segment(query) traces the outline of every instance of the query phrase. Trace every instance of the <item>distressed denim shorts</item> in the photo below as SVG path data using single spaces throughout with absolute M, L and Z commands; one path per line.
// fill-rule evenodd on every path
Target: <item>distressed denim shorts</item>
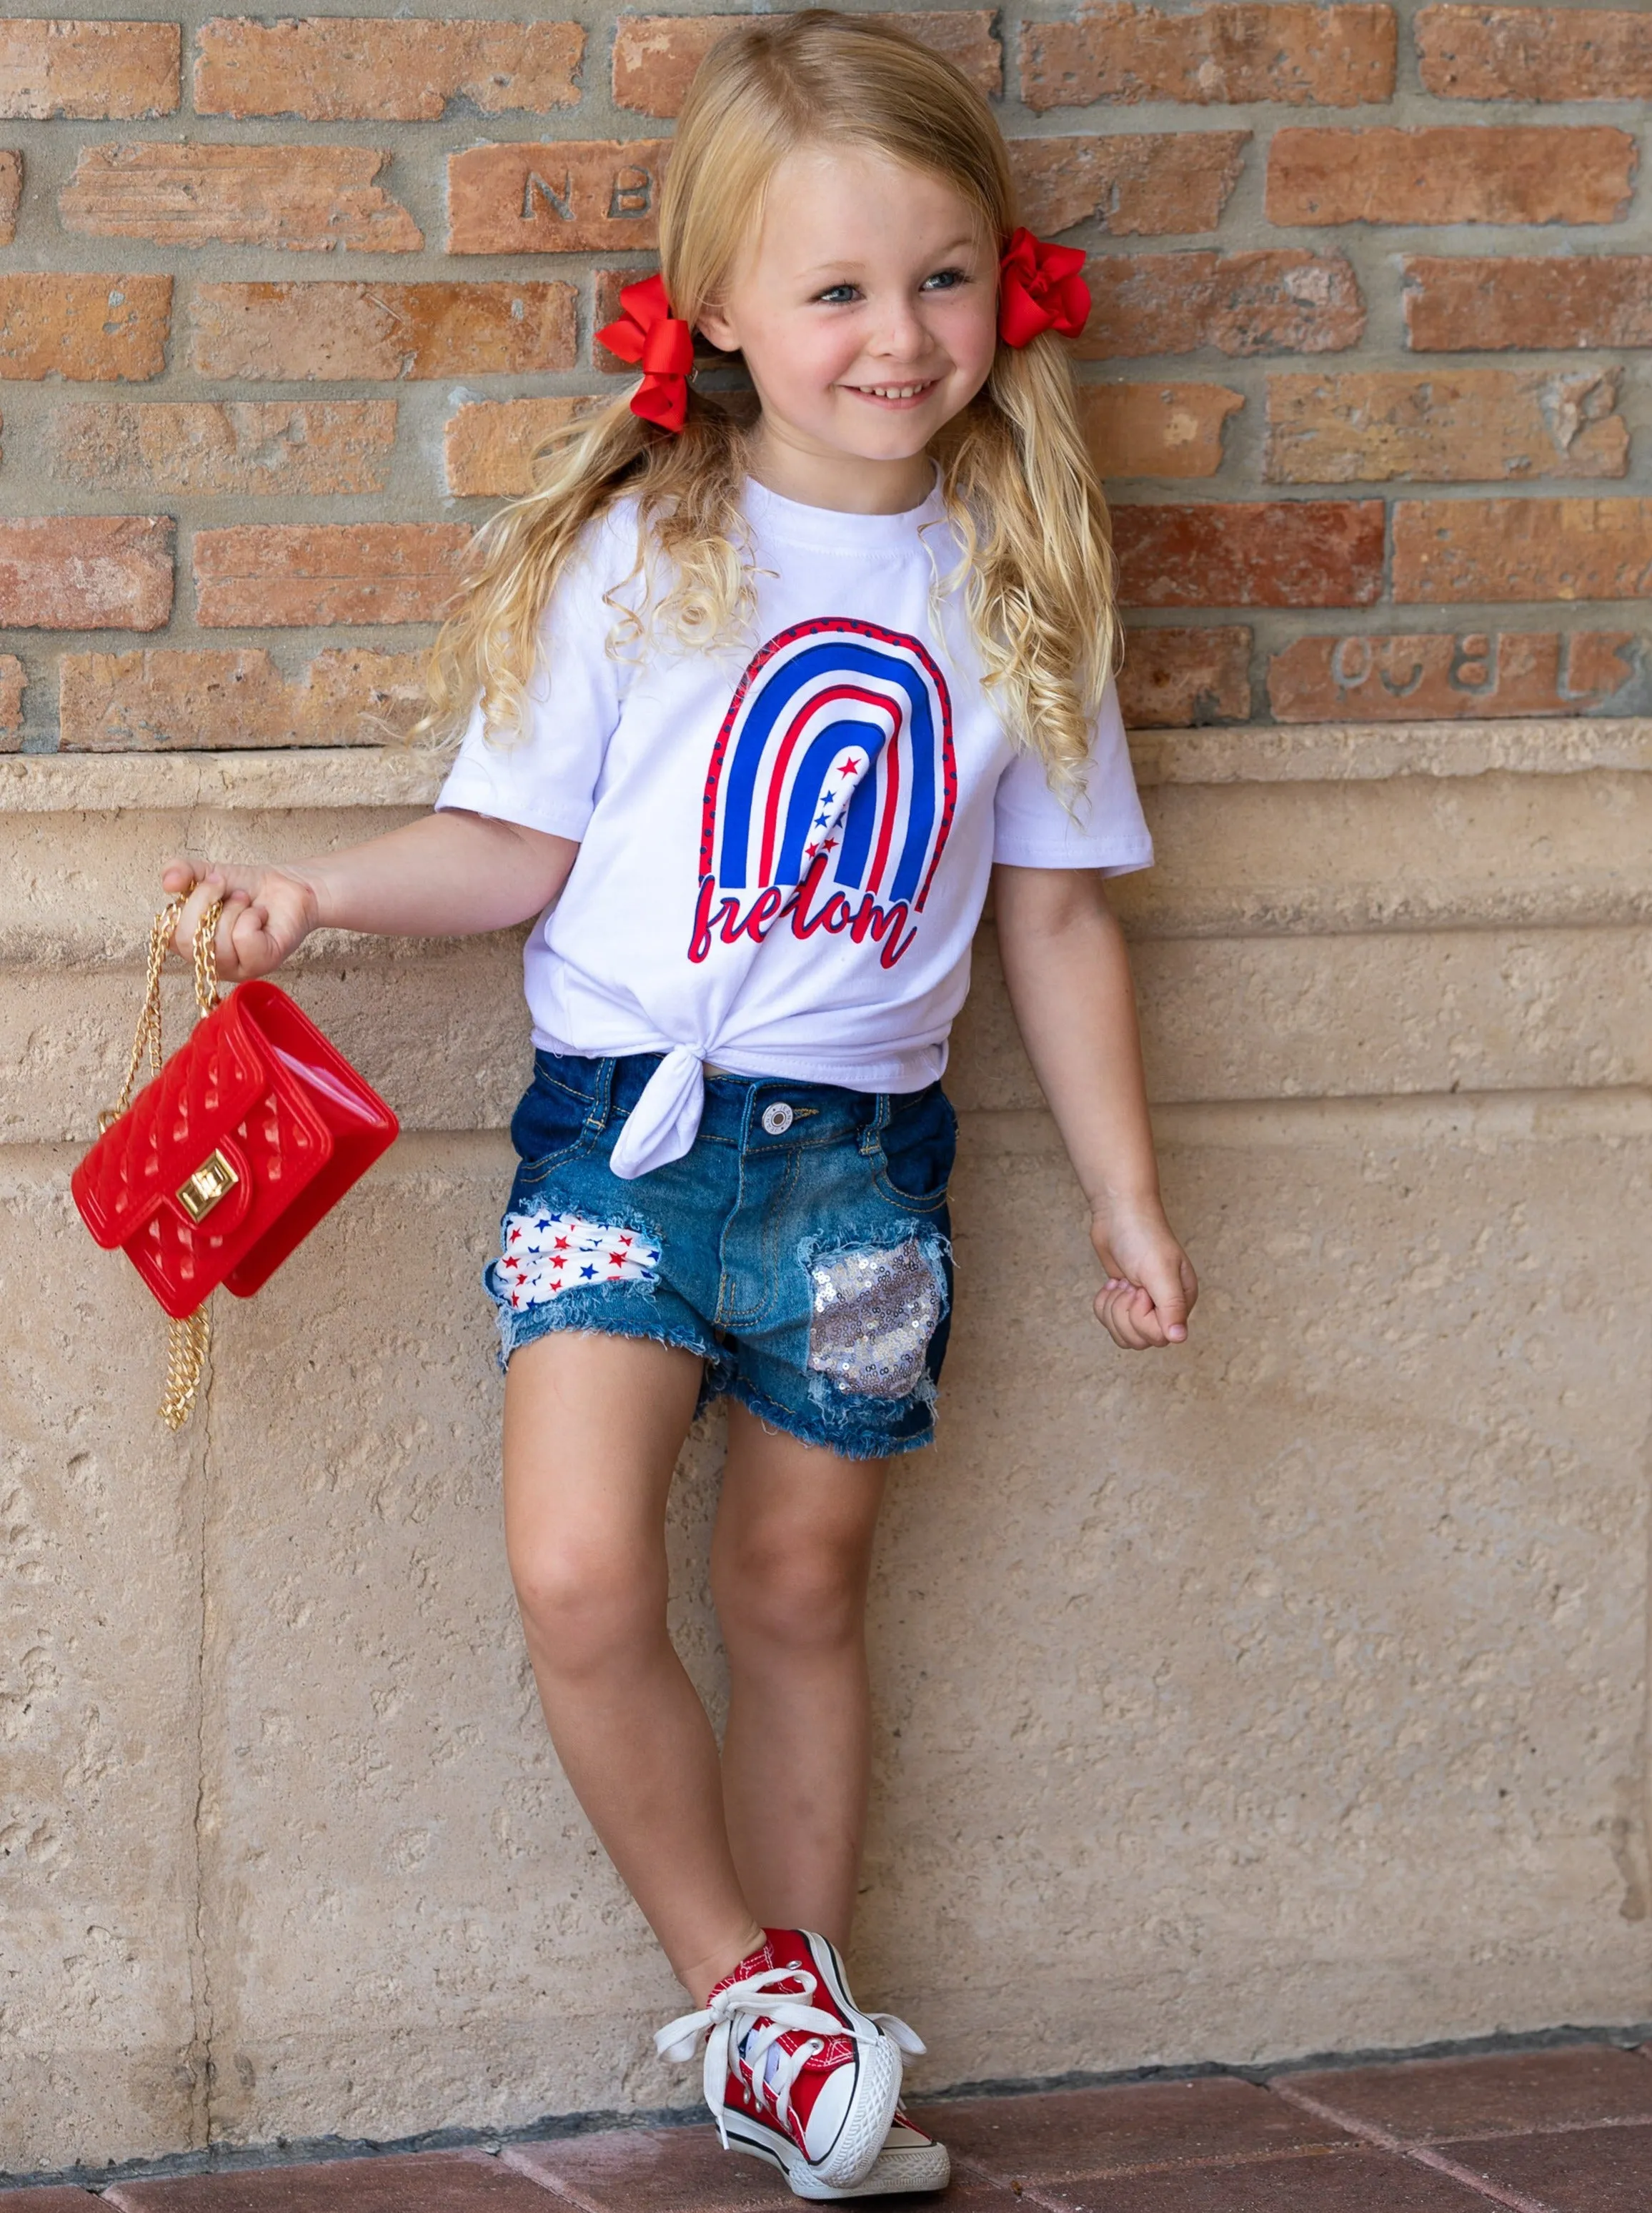
M 947 1191 L 955 1149 L 956 1119 L 938 1083 L 916 1094 L 865 1094 L 825 1084 L 707 1074 L 702 1125 L 689 1154 L 633 1181 L 614 1176 L 608 1161 L 622 1125 L 659 1061 L 654 1054 L 598 1059 L 540 1052 L 510 1129 L 521 1161 L 503 1224 L 500 1255 L 484 1272 L 500 1321 L 502 1366 L 517 1348 L 557 1329 L 646 1338 L 692 1350 L 705 1363 L 700 1405 L 727 1393 L 777 1429 L 851 1458 L 875 1458 L 927 1444 L 950 1319 L 952 1273 Z

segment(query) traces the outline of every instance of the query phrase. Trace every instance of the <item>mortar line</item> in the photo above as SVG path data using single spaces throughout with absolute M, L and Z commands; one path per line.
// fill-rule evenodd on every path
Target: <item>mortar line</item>
M 1551 2202 L 1534 2198 L 1489 2181 L 1429 2147 L 1402 2140 L 1376 2125 L 1339 2110 L 1284 2083 L 1271 2084 L 1276 2094 L 1385 2152 L 1446 2175 L 1515 2213 L 1559 2213 Z
M 585 2195 L 574 2183 L 564 2178 L 552 2179 L 533 2167 L 513 2158 L 508 2149 L 499 2156 L 499 2162 L 546 2192 L 552 2199 L 578 2209 L 578 2213 L 607 2213 L 607 2210 Z

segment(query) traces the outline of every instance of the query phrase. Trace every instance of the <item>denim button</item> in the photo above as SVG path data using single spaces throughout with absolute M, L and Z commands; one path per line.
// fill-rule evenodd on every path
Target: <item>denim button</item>
M 794 1111 L 789 1104 L 782 1101 L 772 1103 L 764 1110 L 761 1118 L 762 1126 L 767 1134 L 777 1137 L 784 1134 L 791 1126 L 795 1119 Z

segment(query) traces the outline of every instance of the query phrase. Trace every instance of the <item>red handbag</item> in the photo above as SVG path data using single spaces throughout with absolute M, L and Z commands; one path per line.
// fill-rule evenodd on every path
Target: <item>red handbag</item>
M 283 990 L 265 980 L 247 981 L 220 999 L 212 950 L 219 905 L 204 915 L 195 942 L 195 988 L 201 1016 L 184 1046 L 162 1063 L 159 978 L 183 902 L 174 899 L 152 926 L 145 1003 L 119 1104 L 100 1119 L 101 1135 L 75 1170 L 70 1186 L 78 1210 L 100 1247 L 123 1248 L 170 1320 L 168 1383 L 161 1416 L 174 1430 L 188 1417 L 205 1362 L 210 1327 L 206 1302 L 220 1282 L 241 1298 L 253 1294 L 399 1133 L 396 1115 Z M 147 1054 L 154 1078 L 131 1098 L 139 1068 Z

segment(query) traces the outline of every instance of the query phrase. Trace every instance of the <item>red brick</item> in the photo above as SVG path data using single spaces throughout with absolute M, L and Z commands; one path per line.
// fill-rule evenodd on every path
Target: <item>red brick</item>
M 668 140 L 512 143 L 478 147 L 448 156 L 449 253 L 497 253 L 584 252 L 610 248 L 651 250 L 656 242 L 658 190 L 669 149 Z
M 244 18 L 215 18 L 198 33 L 193 101 L 197 113 L 244 118 L 291 115 L 311 120 L 440 120 L 451 101 L 460 100 L 482 114 L 550 111 L 576 104 L 586 34 L 577 23 L 552 21 L 522 24 L 481 20 L 411 20 L 345 16 L 265 22 Z
M 174 281 L 168 276 L 116 276 L 31 272 L 0 275 L 0 380 L 37 381 L 54 376 L 74 381 L 144 381 L 163 373 Z
M 1652 498 L 1553 498 L 1397 502 L 1394 508 L 1393 598 L 1400 603 L 1652 599 Z
M 1249 664 L 1253 632 L 1237 625 L 1198 629 L 1134 630 L 1126 636 L 1125 660 L 1119 678 L 1119 704 L 1127 728 L 1184 728 L 1218 722 L 1247 720 L 1251 711 Z
M 1120 506 L 1113 510 L 1113 540 L 1121 571 L 1121 603 L 1129 607 L 1343 607 L 1370 605 L 1380 596 L 1382 583 L 1384 512 L 1382 502 L 1323 502 Z
M 1630 445 L 1628 428 L 1616 410 L 1619 372 L 1615 369 L 1442 369 L 1277 375 L 1268 380 L 1268 438 L 1263 472 L 1267 481 L 1301 484 L 1379 482 L 1399 478 L 1428 482 L 1479 481 L 1542 477 L 1603 478 L 1625 474 Z
M 1643 643 L 1629 632 L 1353 634 L 1300 638 L 1271 658 L 1267 676 L 1272 712 L 1280 722 L 1417 721 L 1594 713 L 1638 675 L 1643 655 Z
M 1566 101 L 1652 99 L 1652 18 L 1641 9 L 1548 9 L 1481 5 L 1433 5 L 1418 10 L 1415 28 L 1423 88 L 1437 95 L 1472 100 Z
M 774 2170 L 742 2160 L 741 2174 L 729 2172 L 732 2164 L 712 2129 L 694 2126 L 594 2133 L 510 2148 L 503 2161 L 548 2193 L 547 2213 L 576 2206 L 596 2213 L 786 2213 L 789 2194 Z
M 1448 2177 L 1385 2154 L 1361 2149 L 1188 2170 L 1180 2167 L 1086 2180 L 1056 2200 L 1071 2213 L 1484 2213 L 1484 2203 Z M 1618 2213 L 1618 2208 L 1592 2201 L 1586 2213 Z
M 1356 2125 L 1373 2124 L 1386 2134 L 1410 2143 L 1575 2128 L 1594 2123 L 1652 2120 L 1652 2080 L 1641 2056 L 1600 2043 L 1554 2049 L 1381 2063 L 1293 2075 L 1288 2083 Z M 1484 660 L 1491 640 L 1474 640 Z M 1592 642 L 1582 637 L 1570 642 L 1576 649 Z
M 1245 406 L 1244 394 L 1213 383 L 1143 383 L 1081 386 L 1077 395 L 1079 419 L 1098 472 L 1106 478 L 1205 479 L 1218 472 L 1222 462 L 1222 427 L 1228 418 Z
M 58 516 L 0 521 L 0 627 L 70 630 L 122 629 L 149 631 L 164 627 L 170 615 L 173 594 L 173 521 L 168 517 L 112 516 Z
M 1410 345 L 1417 351 L 1498 351 L 1519 348 L 1652 347 L 1652 255 L 1497 259 L 1406 257 L 1403 262 L 1405 315 Z
M 65 750 L 140 751 L 163 747 L 224 749 L 378 743 L 405 732 L 422 711 L 425 697 L 420 655 L 385 655 L 360 649 L 324 651 L 289 683 L 264 649 L 205 651 L 157 649 L 113 655 L 64 655 L 60 666 L 60 742 Z
M 1123 103 L 1168 100 L 1198 104 L 1263 101 L 1342 107 L 1387 101 L 1395 86 L 1397 39 L 1394 9 L 1387 5 L 1259 4 L 1259 0 L 1237 0 L 1173 15 L 1132 3 L 1083 7 L 1073 22 L 1027 25 L 1021 34 L 1021 96 L 1034 111 L 1104 101 Z
M 1150 2168 L 1252 2159 L 1349 2143 L 1345 2133 L 1251 2084 L 1229 2076 L 1104 2086 L 1089 2089 L 966 2100 L 929 2109 L 923 2118 L 938 2134 L 944 2129 L 954 2152 L 992 2173 L 1048 2186 L 1047 2195 L 1066 2207 L 1089 2191 L 1073 2192 L 1068 2178 L 1131 2173 Z M 1201 2200 L 1188 2201 L 1186 2213 L 1194 2213 Z
M 1359 130 L 1293 128 L 1276 133 L 1270 149 L 1265 202 L 1268 220 L 1281 225 L 1323 225 L 1354 223 L 1433 224 L 1473 223 L 1505 224 L 1600 223 L 1620 221 L 1629 210 L 1637 158 L 1637 141 L 1629 132 L 1606 126 L 1557 127 L 1474 125 Z
M 15 750 L 21 738 L 23 716 L 23 701 L 26 686 L 25 674 L 22 662 L 12 655 L 0 655 L 0 749 Z
M 475 402 L 462 405 L 447 423 L 444 444 L 446 485 L 448 494 L 458 497 L 513 497 L 533 490 L 534 454 L 546 440 L 606 403 L 590 397 L 539 397 L 496 402 Z
M 615 104 L 623 109 L 664 119 L 677 116 L 699 62 L 721 37 L 751 21 L 744 15 L 709 15 L 694 16 L 621 16 L 617 27 L 613 61 L 613 89 Z M 892 24 L 948 58 L 984 94 L 993 98 L 1002 91 L 1002 58 L 991 9 L 919 11 L 867 18 L 869 21 Z
M 564 2213 L 554 2198 L 501 2161 L 477 2149 L 347 2159 L 115 2183 L 104 2193 L 113 2213 Z
M 575 290 L 567 283 L 373 283 L 289 282 L 199 284 L 194 290 L 192 366 L 206 377 L 277 381 L 426 379 L 468 375 L 522 375 L 570 368 L 576 355 Z
M 113 21 L 15 20 L 0 22 L 0 117 L 26 119 L 131 119 L 173 113 L 179 107 L 181 34 L 177 23 Z
M 387 253 L 418 252 L 424 240 L 408 212 L 374 181 L 391 158 L 386 152 L 354 147 L 145 143 L 93 145 L 81 149 L 73 180 L 58 193 L 58 211 L 64 229 L 75 233 L 148 239 L 162 244 L 196 247 L 217 242 L 314 251 L 344 248 Z
M 1502 2203 L 1554 2209 L 1554 2213 L 1644 2213 L 1652 2170 L 1652 2126 L 1607 2126 L 1546 2135 L 1454 2144 L 1450 2155 L 1461 2169 L 1503 2193 Z
M 1009 148 L 1021 221 L 1042 236 L 1051 236 L 1094 219 L 1112 235 L 1189 234 L 1215 230 L 1240 174 L 1248 131 L 1169 134 L 1149 133 L 1011 140 Z
M 1210 251 L 1093 259 L 1086 271 L 1094 297 L 1092 314 L 1075 351 L 1086 359 L 1192 353 L 1207 345 L 1229 356 L 1337 351 L 1357 344 L 1365 327 L 1365 309 L 1353 270 L 1342 256 L 1318 256 L 1298 248 L 1223 254 Z
M 193 552 L 198 619 L 203 627 L 291 626 L 344 623 L 411 623 L 438 619 L 457 588 L 472 533 L 462 524 L 247 525 L 196 533 Z
M 21 201 L 22 181 L 22 155 L 18 150 L 0 150 L 0 245 L 9 245 L 15 241 L 16 219 Z
M 272 494 L 319 496 L 382 491 L 395 436 L 397 403 L 386 400 L 318 402 L 285 401 L 156 404 L 130 402 L 82 404 L 58 409 L 49 430 L 54 476 L 94 488 L 214 496 Z

